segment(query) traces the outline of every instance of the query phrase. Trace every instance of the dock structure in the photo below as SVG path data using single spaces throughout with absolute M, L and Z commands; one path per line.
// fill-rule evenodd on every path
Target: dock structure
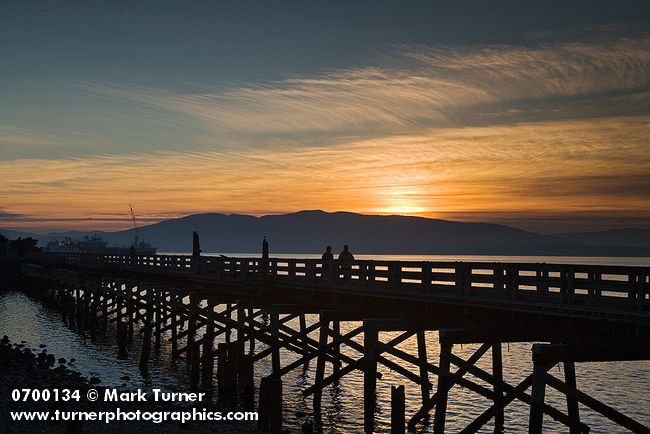
M 357 260 L 342 270 L 337 262 L 314 259 L 244 258 L 201 256 L 196 235 L 194 255 L 158 255 L 42 254 L 23 265 L 23 273 L 46 282 L 47 294 L 61 308 L 63 319 L 91 332 L 99 328 L 110 330 L 115 322 L 121 357 L 140 357 L 140 368 L 146 373 L 151 346 L 159 349 L 162 339 L 169 339 L 173 358 L 184 358 L 190 367 L 190 389 L 213 391 L 222 402 L 238 401 L 245 409 L 255 408 L 253 367 L 260 359 L 271 358 L 271 374 L 260 380 L 258 406 L 260 431 L 277 432 L 282 430 L 282 378 L 313 360 L 317 361 L 314 382 L 302 391 L 313 403 L 314 420 L 319 421 L 323 389 L 357 370 L 364 374 L 364 428 L 367 433 L 375 432 L 375 407 L 377 383 L 383 377 L 376 367 L 383 365 L 420 387 L 419 406 L 405 414 L 404 388 L 392 383 L 391 433 L 410 432 L 432 417 L 428 429 L 441 434 L 445 429 L 449 391 L 458 385 L 488 399 L 491 404 L 461 432 L 476 433 L 492 420 L 497 433 L 504 429 L 504 409 L 516 399 L 530 406 L 529 433 L 541 433 L 544 417 L 565 425 L 570 433 L 589 433 L 589 428 L 580 418 L 579 403 L 633 432 L 649 433 L 650 429 L 615 408 L 616 403 L 604 403 L 578 389 L 575 363 L 595 361 L 650 360 L 650 268 L 644 267 L 523 263 L 398 261 Z M 534 342 L 531 353 L 532 373 L 517 384 L 508 384 L 503 377 L 502 345 L 512 342 Z M 130 356 L 126 348 L 134 332 L 134 324 L 143 327 L 143 349 Z M 439 332 L 440 351 L 438 360 L 427 359 L 427 333 Z M 558 409 L 545 401 L 546 388 L 554 388 L 566 397 L 566 406 Z M 478 348 L 467 360 L 454 353 L 454 345 L 479 344 Z M 413 337 L 418 341 L 413 353 L 397 348 L 399 344 Z M 477 362 L 488 354 L 491 359 L 491 370 L 480 368 Z M 293 352 L 295 361 L 283 364 L 281 353 Z M 559 363 L 563 368 L 563 378 L 549 372 Z M 380 332 L 393 331 L 393 339 L 382 341 Z M 354 328 L 340 326 L 349 320 L 359 325 Z M 216 385 L 211 384 L 216 369 Z

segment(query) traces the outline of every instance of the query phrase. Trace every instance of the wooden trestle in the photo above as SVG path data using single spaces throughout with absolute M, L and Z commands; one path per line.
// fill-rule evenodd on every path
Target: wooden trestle
M 295 260 L 223 259 L 220 270 L 215 271 L 216 258 L 190 257 L 173 259 L 156 257 L 89 258 L 45 257 L 23 266 L 24 274 L 47 283 L 45 292 L 61 311 L 63 319 L 72 326 L 94 333 L 100 329 L 116 334 L 120 357 L 139 357 L 141 370 L 146 373 L 152 346 L 157 349 L 168 339 L 173 358 L 184 358 L 190 367 L 190 389 L 208 391 L 225 403 L 236 403 L 247 411 L 255 409 L 254 364 L 267 357 L 272 361 L 270 376 L 260 379 L 258 405 L 260 431 L 280 432 L 282 428 L 282 379 L 290 372 L 316 360 L 315 380 L 301 392 L 313 402 L 314 419 L 318 426 L 323 390 L 356 370 L 364 373 L 364 431 L 374 433 L 377 382 L 383 378 L 377 367 L 382 365 L 420 386 L 419 408 L 405 409 L 404 387 L 393 388 L 392 433 L 411 432 L 433 417 L 428 428 L 439 434 L 445 431 L 449 391 L 458 385 L 488 399 L 492 404 L 461 431 L 475 433 L 493 419 L 495 432 L 504 430 L 504 409 L 516 399 L 530 406 L 529 433 L 540 433 L 544 417 L 552 418 L 573 433 L 587 433 L 590 428 L 580 420 L 579 402 L 630 431 L 648 433 L 649 429 L 614 408 L 578 390 L 574 363 L 610 360 L 650 360 L 650 327 L 647 269 L 590 268 L 531 265 L 528 274 L 519 274 L 526 264 L 480 264 L 454 263 L 422 265 L 388 263 L 385 267 L 386 282 L 379 279 L 382 266 L 362 261 L 352 267 L 352 276 L 325 275 L 322 263 Z M 514 385 L 503 379 L 502 345 L 511 342 L 537 342 L 532 349 L 533 373 Z M 439 332 L 440 347 L 439 360 L 427 359 L 427 333 Z M 556 408 L 544 401 L 547 386 L 566 395 L 566 408 Z M 454 354 L 454 345 L 480 344 L 467 360 Z M 143 331 L 143 348 L 133 348 L 131 342 L 136 326 Z M 397 347 L 412 336 L 418 343 L 412 354 Z M 480 368 L 476 363 L 488 354 L 491 358 L 491 371 Z M 548 373 L 557 363 L 564 366 L 564 379 Z M 596 304 L 616 290 L 625 294 L 611 302 Z M 403 290 L 417 278 L 425 290 Z M 454 273 L 449 279 L 436 269 L 453 267 Z M 607 280 L 610 274 L 629 276 L 626 281 Z M 446 281 L 454 282 L 447 292 L 435 290 Z M 380 338 L 385 331 L 397 332 L 385 343 Z M 286 353 L 295 353 L 295 361 L 284 363 Z M 359 324 L 354 328 L 340 326 L 349 320 Z M 173 262 L 181 267 L 155 266 Z M 472 268 L 493 271 L 488 273 L 472 272 Z M 488 296 L 479 295 L 484 286 Z

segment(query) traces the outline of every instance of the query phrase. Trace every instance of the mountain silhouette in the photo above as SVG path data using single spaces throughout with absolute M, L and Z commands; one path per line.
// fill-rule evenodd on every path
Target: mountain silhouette
M 248 215 L 212 213 L 191 215 L 141 227 L 140 232 L 144 239 L 158 246 L 158 252 L 191 252 L 192 232 L 196 231 L 200 234 L 202 251 L 215 253 L 258 252 L 264 235 L 270 241 L 271 253 L 318 253 L 331 244 L 336 252 L 345 244 L 349 244 L 353 253 L 378 254 L 452 254 L 517 255 L 639 256 L 650 256 L 650 248 L 646 246 L 617 245 L 609 238 L 598 246 L 567 236 L 543 235 L 503 225 L 490 223 L 469 223 L 409 216 L 389 215 L 368 215 L 346 212 L 331 213 L 315 210 L 279 215 L 270 215 L 258 217 Z M 91 232 L 78 234 L 98 234 L 111 244 L 128 245 L 133 241 L 136 232 L 132 229 L 118 232 Z M 33 236 L 43 241 L 62 235 L 53 233 L 42 236 L 25 233 L 22 236 Z

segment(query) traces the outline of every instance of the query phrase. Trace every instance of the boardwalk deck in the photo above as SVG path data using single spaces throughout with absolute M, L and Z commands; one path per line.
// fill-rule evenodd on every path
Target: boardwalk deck
M 315 420 L 319 418 L 322 388 L 356 370 L 364 371 L 365 432 L 374 431 L 374 397 L 380 363 L 420 385 L 422 406 L 407 418 L 400 417 L 400 397 L 394 420 L 413 428 L 435 409 L 434 429 L 444 431 L 447 390 L 459 384 L 495 402 L 465 430 L 473 433 L 492 418 L 502 425 L 504 407 L 517 398 L 531 406 L 530 432 L 538 432 L 544 414 L 571 428 L 571 432 L 585 432 L 588 428 L 580 422 L 576 401 L 585 402 L 619 424 L 640 433 L 648 429 L 576 389 L 574 376 L 561 381 L 544 373 L 558 362 L 574 373 L 574 361 L 650 359 L 650 291 L 648 267 L 601 266 L 528 263 L 395 261 L 354 261 L 348 273 L 335 261 L 328 263 L 314 259 L 240 258 L 170 255 L 147 256 L 76 254 L 44 254 L 24 266 L 24 273 L 50 283 L 55 300 L 76 300 L 77 323 L 93 328 L 127 320 L 131 334 L 134 322 L 142 323 L 148 332 L 140 363 L 146 368 L 151 335 L 158 348 L 162 334 L 170 331 L 174 356 L 185 356 L 192 368 L 191 387 L 211 388 L 211 375 L 216 365 L 221 394 L 250 395 L 249 364 L 269 356 L 274 370 L 270 379 L 265 379 L 261 404 L 275 405 L 284 375 L 315 358 L 317 362 L 315 382 L 304 393 L 313 396 Z M 536 349 L 550 355 L 541 362 L 535 358 L 535 374 L 516 386 L 505 383 L 501 377 L 500 344 L 518 341 L 552 342 L 555 347 Z M 567 395 L 568 414 L 546 404 L 540 391 L 545 383 Z M 426 359 L 425 332 L 442 330 L 439 366 Z M 468 342 L 483 343 L 482 351 L 465 361 L 453 354 L 453 345 Z M 260 409 L 266 415 L 265 428 L 281 426 L 277 407 Z M 397 349 L 395 345 L 414 335 L 418 337 L 417 355 Z M 491 348 L 493 373 L 476 368 L 476 362 Z M 291 351 L 299 356 L 297 361 L 282 367 L 280 351 Z M 342 336 L 340 321 L 361 321 L 362 325 Z M 388 342 L 380 342 L 378 331 L 403 331 L 400 336 Z M 223 334 L 230 344 L 214 349 L 215 338 Z M 304 318 L 307 313 L 319 314 L 320 320 L 308 326 Z M 295 330 L 286 324 L 298 317 L 300 326 Z M 341 350 L 342 345 L 359 355 L 355 358 Z M 325 364 L 332 363 L 332 374 L 325 376 Z M 428 375 L 440 377 L 434 389 Z M 255 341 L 267 345 L 255 352 Z M 363 345 L 352 338 L 363 334 Z M 393 356 L 403 361 L 404 365 L 392 361 Z M 468 374 L 490 385 L 489 389 Z M 122 340 L 125 331 L 117 327 Z

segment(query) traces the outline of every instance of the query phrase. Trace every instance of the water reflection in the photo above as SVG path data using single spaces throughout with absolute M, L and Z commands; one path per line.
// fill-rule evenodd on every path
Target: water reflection
M 0 293 L 0 335 L 7 334 L 15 341 L 25 340 L 31 348 L 46 342 L 49 352 L 66 359 L 75 358 L 74 368 L 85 375 L 99 375 L 104 385 L 119 386 L 125 384 L 130 388 L 155 386 L 177 391 L 184 391 L 189 383 L 187 366 L 184 361 L 171 361 L 171 347 L 167 343 L 168 333 L 163 337 L 161 351 L 152 351 L 148 378 L 141 376 L 137 365 L 142 341 L 137 332 L 129 348 L 129 359 L 118 361 L 114 327 L 107 335 L 98 334 L 96 339 L 69 329 L 63 324 L 60 313 L 20 292 Z M 634 362 L 584 363 L 577 365 L 577 382 L 580 389 L 646 425 L 650 424 L 650 362 Z M 324 432 L 361 432 L 363 427 L 363 373 L 356 370 L 329 386 L 323 391 L 322 420 Z M 312 362 L 296 369 L 284 377 L 284 409 L 285 425 L 292 431 L 298 431 L 303 424 L 311 420 L 312 397 L 303 397 L 302 391 L 314 383 L 316 363 Z M 420 387 L 391 370 L 379 365 L 383 378 L 377 382 L 377 432 L 388 432 L 390 421 L 390 385 L 405 385 L 407 419 L 418 409 L 421 402 Z M 492 404 L 487 399 L 457 385 L 450 391 L 447 418 L 447 427 L 450 432 L 460 430 Z M 513 343 L 503 346 L 503 373 L 505 381 L 514 385 L 527 376 L 532 370 L 530 343 Z M 505 411 L 506 432 L 521 432 L 527 430 L 529 406 L 519 401 L 514 401 Z M 594 412 L 581 406 L 581 418 L 596 433 L 619 432 L 620 428 Z M 427 332 L 427 359 L 434 364 L 438 364 L 439 350 L 437 333 Z M 562 395 L 548 388 L 546 399 L 548 404 L 564 411 L 567 403 Z M 271 373 L 270 357 L 255 364 L 256 380 Z M 453 353 L 467 360 L 479 345 L 455 345 Z M 397 348 L 411 354 L 417 354 L 417 342 L 414 336 L 398 344 Z M 545 432 L 565 432 L 564 427 L 545 416 Z M 491 359 L 489 351 L 476 365 L 480 368 L 491 373 Z M 299 356 L 283 350 L 281 354 L 283 367 L 297 360 Z M 390 354 L 383 354 L 387 358 L 417 373 L 417 368 Z M 341 324 L 341 333 L 345 334 L 359 326 L 360 322 L 346 322 Z M 395 338 L 402 332 L 380 332 L 379 337 L 383 343 Z M 360 353 L 343 344 L 342 353 L 355 359 L 361 357 Z M 295 318 L 285 324 L 295 329 L 299 327 L 299 319 Z M 307 315 L 307 327 L 318 320 L 317 315 Z M 564 377 L 560 366 L 552 373 L 559 377 Z M 362 345 L 362 335 L 357 335 L 352 340 Z M 326 376 L 332 374 L 332 366 L 327 363 Z M 477 378 L 471 378 L 477 383 L 487 387 L 491 387 Z M 258 342 L 256 350 L 262 352 L 266 347 Z M 492 432 L 493 426 L 491 422 L 483 430 Z M 430 379 L 435 389 L 436 377 L 430 374 Z M 310 338 L 318 340 L 317 332 L 311 332 Z M 216 342 L 226 339 L 222 334 Z

